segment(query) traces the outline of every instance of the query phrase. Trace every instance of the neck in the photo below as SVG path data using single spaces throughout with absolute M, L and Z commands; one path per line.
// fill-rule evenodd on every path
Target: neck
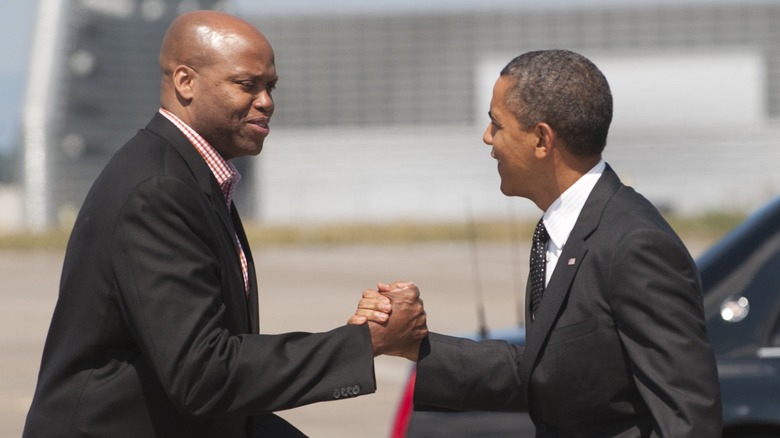
M 596 155 L 589 157 L 579 158 L 568 155 L 562 156 L 560 160 L 556 165 L 554 171 L 549 173 L 550 177 L 544 186 L 549 189 L 535 201 L 536 205 L 543 211 L 547 211 L 550 205 L 583 176 L 593 168 L 601 159 L 601 155 Z

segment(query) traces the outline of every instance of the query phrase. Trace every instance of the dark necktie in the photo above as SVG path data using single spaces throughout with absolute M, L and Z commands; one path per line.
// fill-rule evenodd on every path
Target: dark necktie
M 531 314 L 534 316 L 541 300 L 545 288 L 546 250 L 546 246 L 549 236 L 541 218 L 534 231 L 533 240 L 530 257 L 530 267 L 531 309 Z

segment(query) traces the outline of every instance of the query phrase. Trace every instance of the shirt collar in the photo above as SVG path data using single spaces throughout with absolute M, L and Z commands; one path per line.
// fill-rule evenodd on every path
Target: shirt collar
M 217 181 L 222 191 L 228 206 L 228 208 L 231 204 L 233 191 L 241 178 L 240 174 L 232 163 L 226 160 L 200 135 L 192 128 L 170 111 L 160 108 L 159 112 L 175 125 L 187 138 L 199 153 L 206 163 Z
M 586 201 L 605 169 L 606 163 L 602 158 L 598 163 L 579 179 L 553 202 L 543 215 L 543 220 L 551 241 L 557 248 L 562 249 L 566 242 Z

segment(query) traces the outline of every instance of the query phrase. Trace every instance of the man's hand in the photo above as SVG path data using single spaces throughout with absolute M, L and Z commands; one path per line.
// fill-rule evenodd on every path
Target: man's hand
M 418 288 L 412 283 L 396 282 L 391 285 L 383 284 L 378 284 L 378 291 L 367 290 L 363 292 L 363 297 L 360 301 L 356 313 L 348 322 L 352 324 L 362 324 L 368 322 L 371 335 L 373 350 L 375 356 L 382 354 L 404 357 L 413 361 L 417 360 L 421 343 L 428 333 L 426 316 Z
M 390 298 L 385 296 L 374 290 L 366 289 L 363 293 L 362 297 L 358 304 L 355 314 L 348 319 L 348 324 L 361 325 L 367 322 L 383 323 L 387 321 L 392 310 L 392 306 Z

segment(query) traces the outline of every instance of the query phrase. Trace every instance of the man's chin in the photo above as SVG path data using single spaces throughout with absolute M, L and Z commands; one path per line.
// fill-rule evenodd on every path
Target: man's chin
M 259 145 L 258 145 L 250 155 L 255 156 L 259 155 L 262 151 L 263 149 L 263 145 L 261 144 Z
M 237 147 L 231 150 L 230 153 L 224 151 L 219 153 L 227 160 L 243 157 L 252 156 L 257 156 L 261 152 L 263 148 L 263 144 L 256 145 L 254 144 L 250 146 L 243 146 Z
M 503 180 L 500 186 L 500 188 L 501 192 L 506 196 L 516 196 L 509 186 L 503 183 Z
M 242 148 L 243 154 L 245 156 L 257 156 L 262 152 L 264 144 L 263 139 L 259 140 L 261 141 L 246 142 Z

